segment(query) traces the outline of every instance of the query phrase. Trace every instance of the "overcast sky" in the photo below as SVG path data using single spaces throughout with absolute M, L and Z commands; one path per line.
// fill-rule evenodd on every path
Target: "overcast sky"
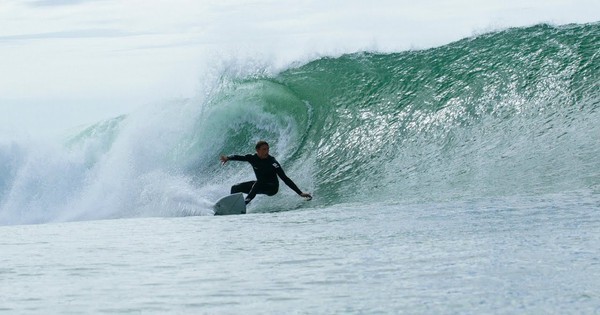
M 229 58 L 265 60 L 278 69 L 294 61 L 363 50 L 373 50 L 387 52 L 436 46 L 471 35 L 512 26 L 526 26 L 543 22 L 556 24 L 596 22 L 600 20 L 600 0 L 419 0 L 378 0 L 293 1 L 271 0 L 170 0 L 0 0 L 0 133 L 21 130 L 35 133 L 48 133 L 130 112 L 147 104 L 194 96 L 202 79 L 214 63 Z

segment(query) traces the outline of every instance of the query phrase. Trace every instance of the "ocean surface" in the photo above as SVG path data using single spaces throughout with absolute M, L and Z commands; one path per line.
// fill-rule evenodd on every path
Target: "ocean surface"
M 56 142 L 19 139 L 0 141 L 0 313 L 226 313 L 395 313 L 600 314 L 600 23 L 558 26 L 542 25 L 486 33 L 432 49 L 387 53 L 363 52 L 299 62 L 274 74 L 259 63 L 224 66 L 198 97 L 149 106 L 138 111 L 68 132 Z M 256 140 L 269 140 L 272 153 L 300 188 L 315 195 L 313 201 L 304 201 L 283 185 L 275 197 L 259 196 L 250 204 L 247 215 L 213 217 L 212 204 L 238 182 L 254 179 L 248 163 L 219 164 L 219 155 L 252 153 Z

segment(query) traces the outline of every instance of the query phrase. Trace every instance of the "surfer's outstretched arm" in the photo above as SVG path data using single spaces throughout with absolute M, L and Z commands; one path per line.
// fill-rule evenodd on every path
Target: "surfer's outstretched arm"
M 309 193 L 304 193 L 300 194 L 300 196 L 305 198 L 309 201 L 312 200 L 312 195 Z
M 278 162 L 276 162 L 277 166 L 276 167 L 276 172 L 279 177 L 284 181 L 284 183 L 302 197 L 307 198 L 307 200 L 311 200 L 313 198 L 312 197 L 309 193 L 305 193 L 301 191 L 293 181 L 288 177 L 280 166 Z
M 252 155 L 248 155 L 250 154 L 246 155 L 227 155 L 229 156 L 222 155 L 221 154 L 220 159 L 223 165 L 224 164 L 228 161 L 230 160 L 239 161 L 249 161 L 250 157 L 252 157 Z

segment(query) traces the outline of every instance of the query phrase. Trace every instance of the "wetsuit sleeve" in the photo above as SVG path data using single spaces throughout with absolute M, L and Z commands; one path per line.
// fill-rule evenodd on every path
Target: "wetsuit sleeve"
M 247 154 L 249 155 L 228 155 L 227 158 L 228 160 L 239 161 L 244 161 L 248 162 L 252 156 L 253 155 Z
M 299 195 L 303 193 L 297 186 L 285 173 L 278 162 L 274 161 L 273 165 L 275 168 L 277 175 L 282 179 L 285 184 L 293 190 Z

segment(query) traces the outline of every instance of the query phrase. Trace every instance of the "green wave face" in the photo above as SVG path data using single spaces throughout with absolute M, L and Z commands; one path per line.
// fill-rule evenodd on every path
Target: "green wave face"
M 600 23 L 554 27 L 544 25 L 514 29 L 469 38 L 434 49 L 393 53 L 361 53 L 323 58 L 274 74 L 230 78 L 225 74 L 214 83 L 206 96 L 153 106 L 94 125 L 67 139 L 63 146 L 0 143 L 0 224 L 144 216 L 171 216 L 212 214 L 212 204 L 236 183 L 254 178 L 246 163 L 231 163 L 222 168 L 218 155 L 253 153 L 255 142 L 263 138 L 271 144 L 271 151 L 298 186 L 316 197 L 311 203 L 304 203 L 283 186 L 279 198 L 259 198 L 253 205 L 262 212 L 345 203 L 421 202 L 528 194 L 541 195 L 573 191 L 597 194 L 600 188 Z
M 240 82 L 213 105 L 220 122 L 228 121 L 227 132 L 230 136 L 223 141 L 222 148 L 229 152 L 251 147 L 258 138 L 272 139 L 292 169 L 311 169 L 315 192 L 327 203 L 346 201 L 373 201 L 385 199 L 430 199 L 530 193 L 549 193 L 566 189 L 598 189 L 600 137 L 598 106 L 600 102 L 600 24 L 559 27 L 541 25 L 529 28 L 512 29 L 462 40 L 436 49 L 388 54 L 365 53 L 346 55 L 336 58 L 323 58 L 283 72 L 273 78 Z

